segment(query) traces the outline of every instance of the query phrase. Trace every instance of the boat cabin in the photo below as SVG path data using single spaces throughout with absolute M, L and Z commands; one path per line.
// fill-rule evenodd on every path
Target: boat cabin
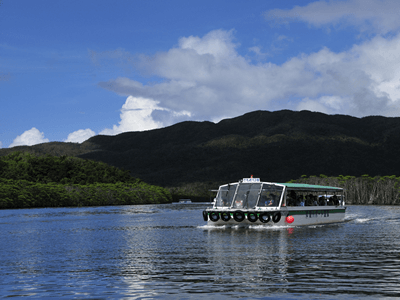
M 335 187 L 294 183 L 281 183 L 261 182 L 259 178 L 245 178 L 237 182 L 220 186 L 216 197 L 214 201 L 214 208 L 239 209 L 246 209 L 265 208 L 278 209 L 282 207 L 301 206 L 333 206 L 344 205 L 344 197 L 342 188 Z

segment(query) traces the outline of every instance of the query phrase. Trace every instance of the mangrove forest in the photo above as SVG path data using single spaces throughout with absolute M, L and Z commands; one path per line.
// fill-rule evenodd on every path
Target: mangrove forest
M 14 152 L 8 155 L 0 157 L 0 208 L 60 207 L 69 206 L 127 205 L 136 204 L 155 204 L 172 202 L 172 197 L 167 189 L 157 186 L 148 184 L 137 178 L 130 176 L 129 171 L 110 166 L 105 163 L 68 156 L 57 156 L 44 155 L 40 156 L 28 153 Z

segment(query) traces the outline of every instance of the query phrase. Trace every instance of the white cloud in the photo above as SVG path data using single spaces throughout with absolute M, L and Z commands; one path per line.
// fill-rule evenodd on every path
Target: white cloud
M 113 129 L 105 129 L 99 134 L 114 135 L 124 132 L 133 131 L 144 131 L 159 128 L 164 126 L 163 122 L 154 120 L 152 115 L 158 112 L 166 113 L 172 117 L 183 117 L 190 116 L 190 113 L 185 111 L 175 112 L 159 106 L 159 102 L 149 98 L 128 96 L 125 103 L 122 107 L 120 116 L 121 120 L 118 125 L 113 125 Z
M 308 99 L 310 98 L 305 98 L 298 104 L 297 109 L 299 110 L 303 110 L 316 111 L 324 113 L 329 113 L 329 109 L 323 105 L 320 101 L 316 100 Z
M 235 48 L 239 45 L 232 43 L 233 29 L 227 32 L 222 30 L 214 30 L 209 33 L 202 38 L 191 36 L 187 38 L 184 37 L 179 40 L 179 48 L 184 49 L 196 51 L 195 52 L 200 55 L 212 55 L 216 59 L 224 60 L 238 57 Z
M 251 52 L 255 53 L 258 57 L 263 58 L 267 57 L 268 55 L 268 53 L 263 53 L 260 47 L 256 46 L 252 47 L 251 46 L 248 50 Z
M 95 132 L 90 129 L 81 129 L 69 134 L 67 139 L 63 142 L 81 143 L 85 141 L 91 137 L 95 135 Z
M 167 52 L 157 54 L 153 57 L 147 57 L 143 56 L 140 65 L 143 70 L 165 79 L 162 83 L 144 85 L 137 81 L 126 78 L 122 78 L 100 83 L 101 86 L 121 94 L 158 100 L 161 106 L 172 111 L 188 111 L 197 119 L 208 119 L 216 114 L 234 115 L 248 105 L 240 102 L 235 103 L 236 99 L 248 96 L 247 92 L 261 99 L 263 95 L 258 95 L 252 85 L 259 85 L 264 76 L 262 68 L 249 65 L 245 58 L 238 55 L 235 49 L 237 45 L 233 43 L 232 31 L 217 30 L 211 32 L 202 38 L 196 37 L 182 38 L 179 42 L 180 47 L 171 49 Z M 243 89 L 243 85 L 248 85 Z
M 151 116 L 152 112 L 156 109 L 163 110 L 156 105 L 159 103 L 153 100 L 140 97 L 135 97 L 129 96 L 126 100 L 125 104 L 122 107 L 120 116 L 121 120 L 118 126 L 114 125 L 112 130 L 110 129 L 106 129 L 101 132 L 101 134 L 115 135 L 123 132 L 132 131 L 141 131 L 153 129 L 157 128 L 162 127 L 162 124 L 154 121 Z
M 300 101 L 296 108 L 298 110 L 303 110 L 316 111 L 328 114 L 330 114 L 333 112 L 342 111 L 348 106 L 352 99 L 344 97 L 334 96 L 321 96 L 321 97 L 314 99 L 305 98 Z
M 2 147 L 2 142 L 0 140 L 0 150 Z
M 223 117 L 233 117 L 252 110 L 303 109 L 307 108 L 333 114 L 346 114 L 358 116 L 373 115 L 382 115 L 391 116 L 400 115 L 400 34 L 389 39 L 377 36 L 369 41 L 353 46 L 350 50 L 336 53 L 327 48 L 323 48 L 317 52 L 308 54 L 301 54 L 288 60 L 280 66 L 270 63 L 254 64 L 247 60 L 236 52 L 237 45 L 232 42 L 234 37 L 232 31 L 217 30 L 209 33 L 202 38 L 196 37 L 182 38 L 179 42 L 180 46 L 158 54 L 151 58 L 143 56 L 140 65 L 141 69 L 161 78 L 160 82 L 146 84 L 127 78 L 120 77 L 110 81 L 100 83 L 101 87 L 132 97 L 127 99 L 125 106 L 133 105 L 133 109 L 122 109 L 120 125 L 113 128 L 112 132 L 118 133 L 124 130 L 144 130 L 169 125 L 168 122 L 160 121 L 158 111 L 169 112 L 169 118 L 174 119 L 172 112 L 183 112 L 197 120 L 217 120 Z M 140 110 L 135 106 L 138 100 L 131 99 L 147 98 Z
M 293 21 L 300 21 L 305 22 L 317 27 L 329 25 L 350 25 L 355 26 L 361 31 L 371 30 L 376 33 L 385 34 L 389 32 L 395 31 L 400 28 L 400 19 L 397 14 L 400 10 L 400 1 L 396 0 L 359 0 L 337 1 L 325 1 L 321 0 L 310 3 L 305 6 L 296 6 L 292 9 L 287 10 L 279 9 L 270 10 L 265 13 L 265 17 L 269 20 L 287 24 Z
M 26 131 L 22 134 L 14 139 L 12 144 L 8 147 L 11 147 L 25 145 L 29 146 L 42 143 L 46 143 L 50 141 L 46 138 L 44 138 L 44 134 L 34 127 Z

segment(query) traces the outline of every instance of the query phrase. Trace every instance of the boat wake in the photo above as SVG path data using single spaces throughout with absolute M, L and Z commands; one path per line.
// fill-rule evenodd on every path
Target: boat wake
M 363 223 L 373 220 L 373 218 L 358 218 L 354 220 L 356 223 Z
M 279 230 L 297 227 L 297 226 L 290 225 L 284 226 L 279 226 L 253 225 L 246 224 L 236 225 L 210 225 L 206 224 L 208 225 L 196 226 L 198 227 L 196 228 L 209 230 L 209 229 L 213 230 L 217 229 L 238 229 L 242 228 L 258 230 Z
M 374 218 L 366 218 L 363 216 L 361 217 L 360 215 L 356 214 L 347 214 L 344 220 L 346 222 L 350 222 L 363 223 L 368 222 L 374 220 Z

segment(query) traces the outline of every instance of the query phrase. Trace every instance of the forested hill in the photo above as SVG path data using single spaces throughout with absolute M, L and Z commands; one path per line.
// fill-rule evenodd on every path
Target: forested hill
M 348 175 L 359 176 L 367 173 L 371 176 L 386 175 L 400 175 L 400 118 L 391 118 L 375 116 L 362 118 L 340 115 L 329 115 L 306 111 L 297 112 L 285 110 L 276 112 L 256 111 L 235 118 L 223 120 L 216 124 L 209 122 L 184 122 L 164 128 L 142 132 L 129 132 L 114 136 L 95 136 L 80 145 L 72 144 L 77 157 L 102 161 L 115 166 L 130 170 L 132 176 L 140 178 L 146 182 L 163 186 L 176 186 L 184 183 L 201 182 L 230 182 L 252 174 L 265 180 L 282 182 L 298 178 L 302 175 L 315 175 L 324 174 L 328 176 Z M 29 151 L 46 152 L 46 144 L 29 147 Z M 54 152 L 61 151 L 63 143 L 47 143 L 53 147 Z M 0 155 L 7 153 L 13 149 L 0 149 Z
M 57 183 L 67 185 L 75 184 L 84 185 L 97 183 L 114 184 L 118 182 L 134 183 L 141 180 L 130 176 L 129 171 L 110 166 L 102 162 L 97 162 L 90 160 L 86 160 L 74 157 L 63 156 L 59 157 L 47 155 L 43 156 L 37 156 L 27 153 L 15 152 L 0 158 L 0 178 L 12 180 L 25 180 L 31 182 L 41 183 L 45 184 L 50 183 Z
M 128 171 L 122 170 L 104 163 L 72 157 L 64 156 L 59 157 L 47 155 L 37 156 L 29 153 L 15 152 L 0 158 L 0 209 L 9 208 L 50 207 L 71 206 L 116 205 L 147 204 L 167 203 L 172 201 L 172 197 L 166 189 L 144 183 L 140 179 L 131 177 Z

